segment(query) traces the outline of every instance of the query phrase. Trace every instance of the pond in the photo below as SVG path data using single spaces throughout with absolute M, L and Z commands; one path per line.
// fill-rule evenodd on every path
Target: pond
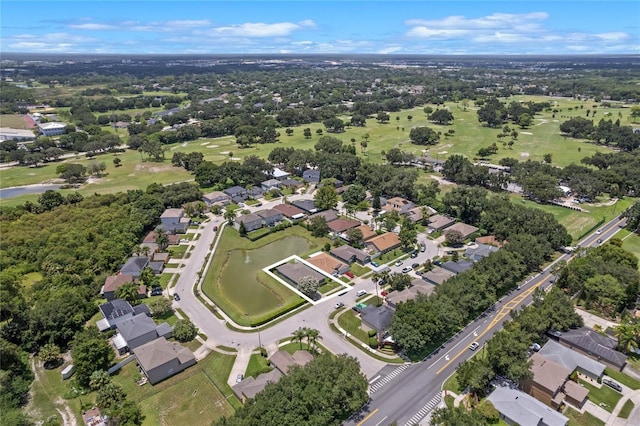
M 0 199 L 7 199 L 27 194 L 38 194 L 46 192 L 48 190 L 56 190 L 60 189 L 63 185 L 51 184 L 40 184 L 38 185 L 29 185 L 14 187 L 4 188 L 0 189 Z
M 259 315 L 267 313 L 282 305 L 282 297 L 260 283 L 257 278 L 257 274 L 263 268 L 291 255 L 307 251 L 312 248 L 312 244 L 307 239 L 296 236 L 290 236 L 278 240 L 262 247 L 250 250 L 234 250 L 230 251 L 224 267 L 219 277 L 219 285 L 222 293 L 227 300 L 237 307 L 240 312 L 250 315 Z M 282 285 L 283 293 L 292 292 Z

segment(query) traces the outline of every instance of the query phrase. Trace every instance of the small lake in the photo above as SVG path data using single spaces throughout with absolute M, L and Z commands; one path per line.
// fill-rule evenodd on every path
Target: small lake
M 4 188 L 0 189 L 0 199 L 7 199 L 27 194 L 39 194 L 43 193 L 48 190 L 56 190 L 60 189 L 63 185 L 51 184 L 44 184 L 42 185 L 29 185 L 16 187 Z
M 288 236 L 260 248 L 249 250 L 232 250 L 219 278 L 221 291 L 226 298 L 237 307 L 240 312 L 245 312 L 251 315 L 260 315 L 271 311 L 281 306 L 282 302 L 278 297 L 267 288 L 260 284 L 256 276 L 261 269 L 291 255 L 307 251 L 312 247 L 311 243 L 304 238 L 296 236 Z

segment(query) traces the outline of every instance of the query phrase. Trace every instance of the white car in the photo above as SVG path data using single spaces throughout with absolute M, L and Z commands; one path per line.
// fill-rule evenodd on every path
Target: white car
M 343 307 L 344 305 L 344 303 L 342 302 L 337 302 L 334 306 L 335 309 L 339 309 Z
M 400 266 L 404 263 L 403 262 L 402 260 L 398 260 L 395 264 L 395 266 Z
M 480 346 L 478 342 L 473 342 L 469 347 L 470 350 L 474 351 Z
M 402 269 L 402 273 L 406 273 L 410 272 L 413 268 L 411 266 L 407 266 Z
M 596 234 L 601 234 L 602 233 L 602 229 L 598 229 L 596 232 Z

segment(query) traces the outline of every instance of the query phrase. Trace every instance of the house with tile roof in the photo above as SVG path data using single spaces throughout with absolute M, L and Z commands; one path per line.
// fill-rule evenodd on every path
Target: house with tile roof
M 372 238 L 365 242 L 365 248 L 371 253 L 385 253 L 401 246 L 401 242 L 396 233 L 388 232 Z
M 307 262 L 313 265 L 319 269 L 330 275 L 338 276 L 343 274 L 349 270 L 349 265 L 340 261 L 334 257 L 326 253 L 322 252 L 307 259 L 306 258 Z

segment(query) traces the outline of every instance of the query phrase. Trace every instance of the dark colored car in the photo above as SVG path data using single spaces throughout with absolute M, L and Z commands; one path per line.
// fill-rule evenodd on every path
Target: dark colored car
M 410 266 L 415 269 L 419 267 L 419 263 L 414 263 Z
M 175 295 L 173 296 L 175 301 L 179 301 L 180 299 L 180 298 L 179 294 L 175 293 L 177 294 L 173 294 Z
M 155 296 L 162 295 L 162 288 L 160 287 L 156 287 L 151 290 L 151 296 Z
M 410 257 L 412 258 L 412 259 L 417 257 L 418 255 L 418 253 L 417 252 L 413 252 Z

